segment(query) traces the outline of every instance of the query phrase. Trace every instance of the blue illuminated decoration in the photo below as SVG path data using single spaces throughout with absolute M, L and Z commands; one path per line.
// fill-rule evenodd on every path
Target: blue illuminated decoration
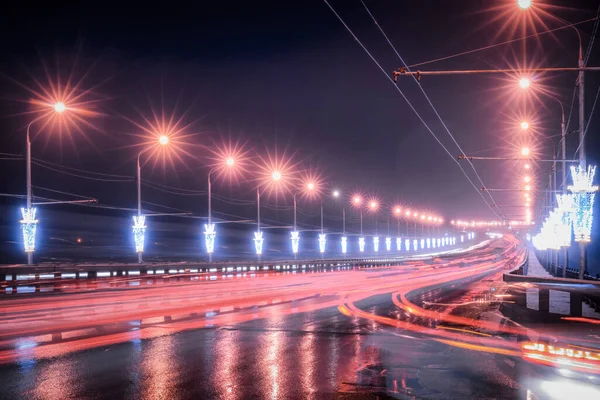
M 378 252 L 379 248 L 379 238 L 380 237 L 376 236 L 374 237 L 373 238 L 374 251 L 377 252 Z
M 461 235 L 460 238 L 461 243 L 465 242 L 464 241 L 464 235 Z
M 574 210 L 574 194 L 563 194 L 561 195 L 556 195 L 558 207 L 557 208 L 561 214 L 561 225 L 559 234 L 561 238 L 560 241 L 562 247 L 568 247 L 571 245 L 572 221 L 573 214 Z
M 345 254 L 347 253 L 347 237 L 343 236 L 341 239 L 341 241 L 342 253 Z
M 255 232 L 254 233 L 254 237 L 253 242 L 254 240 L 255 250 L 257 255 L 261 255 L 262 254 L 264 238 L 263 237 L 263 232 L 261 231 L 257 231 Z
M 298 231 L 292 231 L 291 234 L 292 251 L 294 254 L 298 253 L 299 247 L 299 239 L 300 239 Z
M 439 238 L 437 238 L 437 246 L 438 248 L 441 247 L 441 239 Z
M 386 247 L 386 251 L 391 251 L 391 239 L 390 237 L 386 237 L 385 242 Z
M 574 211 L 572 217 L 572 221 L 575 241 L 580 242 L 589 242 L 590 238 L 593 219 L 593 209 L 595 198 L 595 193 L 598 189 L 598 186 L 593 186 L 593 181 L 595 173 L 596 167 L 588 166 L 587 171 L 580 167 L 571 166 L 571 173 L 574 184 L 567 188 L 574 194 L 573 201 L 573 205 Z
M 205 240 L 206 250 L 209 254 L 214 252 L 214 248 L 215 240 L 216 235 L 215 224 L 206 224 L 204 225 L 205 229 L 204 233 L 205 237 Z
M 427 246 L 428 250 L 431 246 L 431 239 L 429 238 L 426 239 Z
M 405 239 L 405 247 L 406 251 L 410 251 L 410 241 L 409 239 Z
M 319 234 L 319 236 L 318 240 L 320 253 L 324 253 L 325 252 L 326 244 L 326 234 Z
M 432 247 L 435 248 L 436 248 L 436 240 L 434 237 L 432 240 Z
M 30 253 L 34 252 L 35 248 L 36 226 L 38 221 L 36 218 L 36 208 L 21 208 L 22 220 L 20 221 L 22 229 L 22 233 L 24 245 L 24 250 L 26 253 Z
M 133 228 L 133 232 L 136 251 L 137 253 L 141 253 L 144 251 L 145 235 L 146 228 L 145 224 L 145 220 L 146 216 L 140 215 L 142 216 L 133 216 L 134 223 Z
M 365 238 L 363 237 L 359 237 L 359 250 L 360 252 L 364 252 L 365 246 Z
M 413 241 L 413 247 L 416 252 L 418 249 L 418 242 L 415 238 Z
M 401 251 L 402 243 L 402 239 L 400 238 L 396 238 L 396 247 L 397 251 Z
M 425 239 L 421 239 L 420 241 L 420 245 L 421 249 L 424 249 L 425 247 Z

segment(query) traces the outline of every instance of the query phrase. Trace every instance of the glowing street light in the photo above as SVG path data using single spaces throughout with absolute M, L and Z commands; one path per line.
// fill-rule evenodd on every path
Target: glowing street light
M 529 88 L 530 84 L 530 80 L 527 78 L 521 78 L 519 81 L 519 86 L 523 89 L 525 89 Z
M 145 220 L 146 216 L 142 215 L 141 198 L 141 168 L 140 159 L 142 154 L 148 150 L 153 149 L 155 146 L 150 146 L 143 149 L 138 153 L 137 160 L 137 193 L 138 197 L 137 202 L 137 216 L 133 216 L 134 222 L 133 229 L 134 239 L 137 255 L 138 253 L 138 263 L 142 263 L 142 254 L 144 250 L 145 234 L 146 229 Z M 158 146 L 167 146 L 169 142 L 169 137 L 164 134 L 158 136 Z
M 530 155 L 530 149 L 527 147 L 523 147 L 521 150 L 521 154 L 522 156 L 526 156 Z
M 524 178 L 524 182 L 527 183 L 531 182 L 531 178 L 529 176 L 525 176 Z
M 281 172 L 276 170 L 277 171 L 273 171 L 271 175 L 273 181 L 279 181 L 281 178 L 282 177 Z
M 216 233 L 216 226 L 212 222 L 212 189 L 211 176 L 214 171 L 224 167 L 221 165 L 217 165 L 209 171 L 207 180 L 208 182 L 208 223 L 206 224 L 204 233 L 206 250 L 209 256 L 209 262 L 212 262 L 212 253 L 214 252 Z M 232 156 L 228 156 L 223 163 L 226 168 L 233 168 L 235 164 L 235 160 Z M 169 141 L 168 136 L 164 135 L 160 137 L 159 142 L 162 145 L 167 145 Z
M 522 121 L 520 124 L 522 130 L 527 130 L 529 127 L 529 123 L 525 121 Z
M 528 170 L 532 167 L 531 166 L 529 163 L 526 163 L 524 166 L 525 169 Z
M 346 255 L 347 249 L 347 238 L 345 232 L 345 207 L 346 206 L 342 205 L 342 212 L 343 230 L 341 239 L 341 243 L 342 253 Z M 338 199 L 342 196 L 341 195 L 340 191 L 336 189 L 332 193 L 333 198 Z
M 27 262 L 30 266 L 33 262 L 33 253 L 35 250 L 36 225 L 38 221 L 36 218 L 36 208 L 32 208 L 32 189 L 31 166 L 31 149 L 30 130 L 33 123 L 48 115 L 48 113 L 44 113 L 44 114 L 34 119 L 27 125 L 26 136 L 26 208 L 21 209 L 23 218 L 22 223 L 22 231 L 24 242 L 24 250 L 27 255 Z M 52 105 L 52 109 L 58 114 L 65 112 L 66 108 L 65 104 L 59 101 Z
M 522 9 L 526 9 L 530 8 L 532 4 L 532 0 L 517 0 L 517 2 L 518 6 Z

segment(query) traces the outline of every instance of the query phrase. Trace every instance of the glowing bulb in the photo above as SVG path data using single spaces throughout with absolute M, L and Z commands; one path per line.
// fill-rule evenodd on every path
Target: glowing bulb
M 281 173 L 278 171 L 273 171 L 272 175 L 272 179 L 275 181 L 279 181 L 281 178 Z
M 396 214 L 400 214 L 401 212 L 401 211 L 400 207 L 396 207 L 394 211 Z
M 525 89 L 529 87 L 530 85 L 530 80 L 527 78 L 521 78 L 519 82 L 519 86 L 523 89 Z
M 161 135 L 159 138 L 159 144 L 163 146 L 168 144 L 169 142 L 169 137 L 166 135 Z
M 530 185 L 526 185 L 525 188 L 526 191 L 530 191 L 531 190 L 531 186 Z
M 312 191 L 312 189 L 313 191 L 315 187 L 314 183 L 311 182 L 307 184 L 307 189 Z
M 54 106 L 54 110 L 59 113 L 61 113 L 65 111 L 66 109 L 66 107 L 64 103 L 62 102 L 56 102 Z
M 529 127 L 529 123 L 525 121 L 522 121 L 520 125 L 522 130 L 527 130 Z
M 530 151 L 528 147 L 525 147 L 521 149 L 521 155 L 526 156 L 528 156 L 530 153 Z
M 530 0 L 517 0 L 517 5 L 522 9 L 527 9 L 531 7 L 532 3 L 532 1 Z
M 228 157 L 226 160 L 226 165 L 229 166 L 233 166 L 234 164 L 234 159 L 232 157 Z
M 524 178 L 524 182 L 529 183 L 531 180 L 532 179 L 528 176 L 527 176 L 525 177 Z
M 524 168 L 528 170 L 531 168 L 530 163 L 529 165 L 528 163 L 524 165 Z
M 332 194 L 334 198 L 339 198 L 340 194 L 341 193 L 337 190 L 334 190 Z
M 353 199 L 354 204 L 359 205 L 361 202 L 361 198 L 359 196 L 355 196 Z
M 370 202 L 370 206 L 373 210 L 374 209 L 377 207 L 377 202 L 373 201 Z

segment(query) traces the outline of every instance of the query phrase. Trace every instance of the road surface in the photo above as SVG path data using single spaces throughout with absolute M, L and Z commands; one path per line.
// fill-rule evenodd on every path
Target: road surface
M 152 399 L 203 398 L 243 399 L 366 398 L 430 398 L 434 399 L 543 397 L 558 380 L 522 359 L 518 338 L 524 334 L 523 328 L 505 322 L 497 310 L 498 303 L 510 300 L 498 279 L 501 273 L 522 261 L 525 253 L 514 238 L 506 237 L 474 251 L 432 260 L 412 261 L 396 267 L 332 271 L 215 275 L 213 280 L 195 276 L 143 279 L 122 278 L 64 286 L 49 286 L 46 292 L 5 295 L 1 300 L 0 349 L 0 380 L 3 398 L 59 399 L 72 398 L 133 398 Z

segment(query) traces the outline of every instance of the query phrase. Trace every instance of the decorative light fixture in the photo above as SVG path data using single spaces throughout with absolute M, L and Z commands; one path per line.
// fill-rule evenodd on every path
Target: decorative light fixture
M 292 230 L 291 235 L 292 252 L 297 255 L 299 248 L 299 239 L 300 239 L 298 231 L 293 231 Z
M 24 251 L 27 253 L 33 253 L 35 249 L 36 226 L 38 221 L 36 218 L 36 208 L 21 208 L 22 220 L 19 222 L 21 223 L 24 246 Z
M 365 238 L 363 237 L 359 237 L 359 250 L 360 252 L 364 252 L 365 248 Z
M 378 236 L 374 236 L 376 237 L 373 237 L 373 241 L 374 249 L 375 252 L 378 252 L 379 248 L 379 244 L 380 238 Z
M 385 242 L 386 247 L 386 251 L 391 251 L 391 239 L 390 237 L 386 237 Z
M 319 234 L 319 236 L 318 240 L 320 253 L 324 253 L 325 252 L 326 244 L 326 234 L 322 233 L 323 234 Z
M 571 173 L 574 184 L 567 188 L 574 194 L 573 202 L 574 210 L 572 222 L 576 242 L 589 242 L 591 232 L 593 217 L 593 208 L 595 197 L 595 193 L 598 189 L 598 186 L 593 186 L 593 181 L 596 167 L 588 166 L 587 171 L 580 166 L 571 166 Z
M 255 251 L 257 255 L 261 255 L 263 250 L 263 246 L 264 240 L 262 231 L 258 231 L 254 232 L 254 237 L 253 239 L 255 247 Z
M 347 253 L 347 237 L 343 236 L 341 239 L 341 241 L 342 253 L 345 254 Z
M 397 239 L 396 237 L 396 247 L 397 251 L 401 251 L 402 240 L 399 236 Z
M 214 252 L 215 239 L 216 235 L 215 224 L 206 224 L 204 225 L 205 229 L 204 233 L 205 237 L 205 240 L 206 252 L 210 254 Z
M 134 225 L 133 226 L 133 232 L 136 251 L 138 253 L 143 253 L 144 249 L 145 235 L 146 227 L 145 222 L 146 216 L 142 215 L 137 216 L 133 216 Z

